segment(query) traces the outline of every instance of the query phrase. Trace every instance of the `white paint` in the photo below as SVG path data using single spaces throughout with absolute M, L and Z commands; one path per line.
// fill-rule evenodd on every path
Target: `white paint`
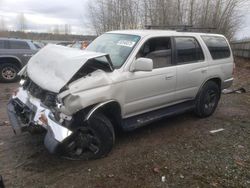
M 121 41 L 118 41 L 117 45 L 119 46 L 123 46 L 132 48 L 135 44 L 135 42 L 133 41 L 123 40 L 119 40 Z
M 210 133 L 214 134 L 215 133 L 220 132 L 226 130 L 222 128 L 220 129 L 210 131 Z

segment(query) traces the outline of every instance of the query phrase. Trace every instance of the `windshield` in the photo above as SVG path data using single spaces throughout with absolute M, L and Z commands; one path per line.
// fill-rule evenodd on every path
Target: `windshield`
M 140 36 L 133 35 L 119 34 L 113 34 L 107 33 L 102 35 L 93 41 L 86 49 L 86 50 L 104 53 L 109 54 L 114 68 L 118 68 L 122 66 L 126 60 L 136 44 L 140 39 Z

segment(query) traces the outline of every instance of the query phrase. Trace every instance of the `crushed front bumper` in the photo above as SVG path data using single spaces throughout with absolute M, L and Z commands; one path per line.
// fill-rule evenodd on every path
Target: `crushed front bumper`
M 53 114 L 49 109 L 42 105 L 40 100 L 32 96 L 26 91 L 19 87 L 17 94 L 11 98 L 9 102 L 7 107 L 9 119 L 15 134 L 22 133 L 20 132 L 26 131 L 29 126 L 40 126 L 47 130 L 46 137 L 45 135 L 44 143 L 47 149 L 52 153 L 56 153 L 61 144 L 71 135 L 72 135 L 72 131 L 63 126 L 58 122 L 54 118 Z

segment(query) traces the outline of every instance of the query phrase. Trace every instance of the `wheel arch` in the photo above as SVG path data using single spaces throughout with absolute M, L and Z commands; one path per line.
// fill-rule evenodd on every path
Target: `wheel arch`
M 85 121 L 88 121 L 94 113 L 99 112 L 103 113 L 111 122 L 115 130 L 116 129 L 121 127 L 122 115 L 120 103 L 115 100 L 109 100 L 107 101 L 103 102 L 92 105 L 86 108 L 85 109 Z
M 20 70 L 23 66 L 20 59 L 18 57 L 12 56 L 0 56 L 0 64 L 5 63 L 12 63 L 18 66 L 18 67 Z
M 216 83 L 219 87 L 220 92 L 221 94 L 222 79 L 218 76 L 214 77 L 209 78 L 203 82 L 203 83 L 199 89 L 196 96 L 197 97 L 206 83 L 210 81 L 212 81 Z

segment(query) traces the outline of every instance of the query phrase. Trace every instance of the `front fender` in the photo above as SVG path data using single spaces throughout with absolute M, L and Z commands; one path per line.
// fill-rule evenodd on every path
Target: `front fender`
M 100 103 L 100 102 L 112 100 L 112 97 L 110 93 L 110 86 L 104 86 L 102 87 L 96 88 L 88 90 L 83 92 L 71 94 L 68 96 L 63 100 L 63 104 L 60 109 L 60 111 L 67 115 L 71 116 L 77 112 L 90 106 L 93 105 Z

